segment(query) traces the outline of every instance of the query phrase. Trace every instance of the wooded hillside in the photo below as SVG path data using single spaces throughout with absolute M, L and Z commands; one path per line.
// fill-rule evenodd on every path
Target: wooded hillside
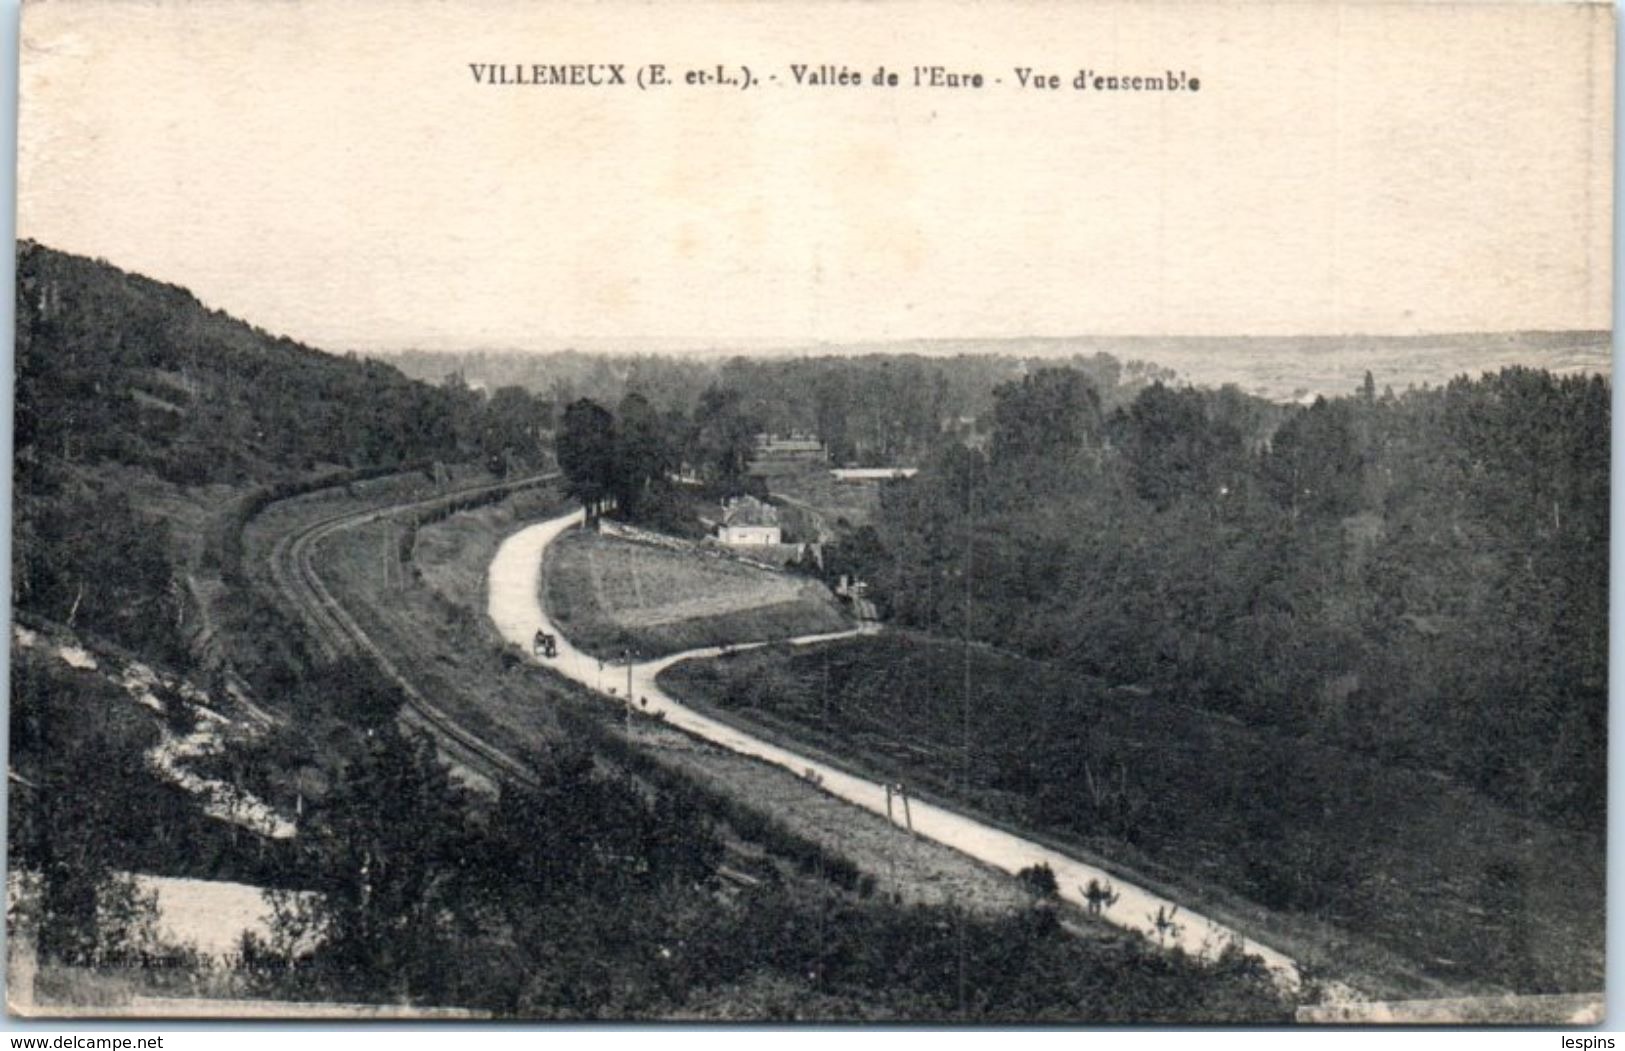
M 1087 380 L 1067 371 L 1041 372 L 1000 389 L 990 453 L 948 447 L 914 481 L 887 488 L 877 529 L 850 546 L 886 609 L 901 624 L 994 644 L 1117 684 L 1139 684 L 1184 703 L 1449 774 L 1514 807 L 1594 828 L 1604 820 L 1606 754 L 1610 387 L 1607 380 L 1514 368 L 1437 388 L 1378 394 L 1372 378 L 1351 395 L 1292 410 L 1279 424 L 1259 414 L 1279 411 L 1233 392 L 1152 386 L 1118 412 L 1104 413 Z

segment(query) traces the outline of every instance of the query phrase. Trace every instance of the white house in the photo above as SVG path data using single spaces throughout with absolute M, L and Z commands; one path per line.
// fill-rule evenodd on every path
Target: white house
M 776 508 L 749 495 L 728 500 L 723 506 L 722 520 L 718 527 L 717 537 L 723 543 L 733 545 L 777 545 L 782 543 L 782 532 Z

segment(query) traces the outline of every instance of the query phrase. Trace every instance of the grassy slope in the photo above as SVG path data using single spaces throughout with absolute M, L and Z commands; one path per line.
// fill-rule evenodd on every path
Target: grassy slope
M 1308 952 L 1353 964 L 1384 995 L 1436 994 L 1445 989 L 1503 986 L 1522 992 L 1598 989 L 1602 980 L 1602 850 L 1597 840 L 1516 817 L 1455 784 L 1383 768 L 1368 759 L 1247 728 L 1156 699 L 1136 698 L 1065 678 L 1043 665 L 986 650 L 972 650 L 971 784 L 961 789 L 963 651 L 955 645 L 891 634 L 804 652 L 765 651 L 676 666 L 662 680 L 682 697 L 783 738 L 807 740 L 875 771 L 897 776 L 1000 819 L 1033 828 L 1176 884 L 1215 884 L 1254 902 L 1296 887 L 1297 899 L 1263 918 Z M 1090 806 L 1090 775 L 1101 784 L 1126 783 L 1136 809 L 1131 843 L 1107 830 L 1109 815 Z M 1262 792 L 1263 784 L 1286 785 L 1286 791 Z
M 672 552 L 586 532 L 561 538 L 545 565 L 543 588 L 547 607 L 571 642 L 590 653 L 617 655 L 629 647 L 646 657 L 706 646 L 731 644 L 844 630 L 850 625 L 826 589 L 815 581 L 747 566 L 712 555 Z

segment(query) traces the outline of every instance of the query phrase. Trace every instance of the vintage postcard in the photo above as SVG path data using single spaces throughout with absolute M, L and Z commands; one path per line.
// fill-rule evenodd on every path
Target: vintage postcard
M 1603 4 L 886 2 L 39 0 L 21 11 L 9 707 L 7 1005 L 17 1016 L 1012 1024 L 1598 1024 L 1604 993 L 1614 10 Z

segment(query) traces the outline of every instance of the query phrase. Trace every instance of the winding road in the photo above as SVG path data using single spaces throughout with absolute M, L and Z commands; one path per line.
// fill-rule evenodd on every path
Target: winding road
M 1142 932 L 1167 947 L 1179 946 L 1192 955 L 1211 958 L 1234 940 L 1245 953 L 1260 957 L 1282 988 L 1294 989 L 1301 983 L 1294 960 L 1177 904 L 1058 851 L 928 802 L 910 799 L 914 832 L 1010 873 L 1044 863 L 1054 871 L 1063 899 L 1087 907 L 1082 888 L 1092 880 L 1111 883 L 1120 898 L 1104 912 L 1104 918 L 1120 927 Z M 522 529 L 503 541 L 489 570 L 489 614 L 503 636 L 530 652 L 531 642 L 538 629 L 558 637 L 558 656 L 536 662 L 621 703 L 626 703 L 627 665 L 602 662 L 572 646 L 546 614 L 541 601 L 541 566 L 547 548 L 559 535 L 583 522 L 580 511 Z M 682 705 L 657 684 L 658 674 L 679 661 L 716 656 L 723 651 L 707 647 L 630 665 L 630 682 L 640 710 L 729 749 L 785 767 L 845 801 L 883 815 L 888 811 L 887 785 L 839 769 L 758 738 Z M 848 637 L 857 631 L 782 640 L 799 646 Z M 1158 915 L 1172 917 L 1174 926 L 1158 929 Z M 739 644 L 734 651 L 753 647 Z

